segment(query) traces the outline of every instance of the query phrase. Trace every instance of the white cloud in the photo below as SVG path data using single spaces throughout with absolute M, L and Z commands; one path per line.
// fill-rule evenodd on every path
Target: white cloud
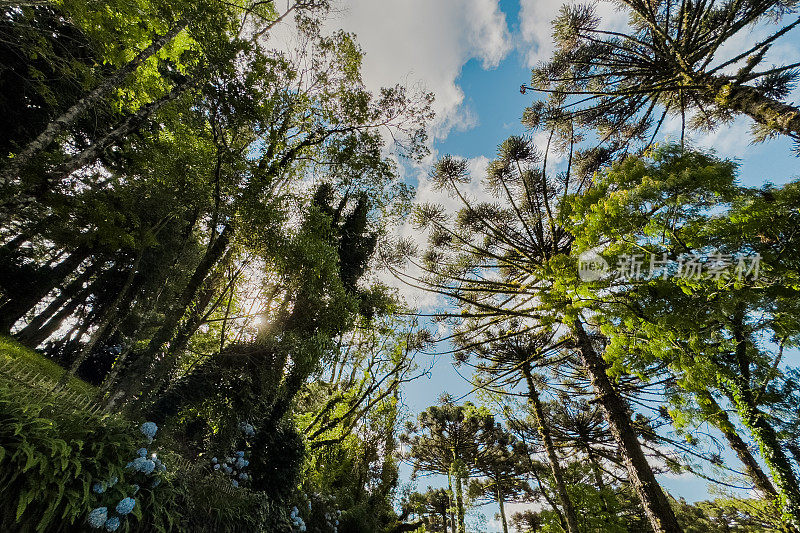
M 405 0 L 401 2 L 386 0 L 344 0 L 341 5 L 341 14 L 328 21 L 328 27 L 353 32 L 366 53 L 362 70 L 365 83 L 371 89 L 402 83 L 417 86 L 436 94 L 434 107 L 437 117 L 431 133 L 441 139 L 452 129 L 465 130 L 477 124 L 477 117 L 464 105 L 464 93 L 456 82 L 464 64 L 473 59 L 479 60 L 485 69 L 496 67 L 511 49 L 511 40 L 504 13 L 499 9 L 498 0 Z

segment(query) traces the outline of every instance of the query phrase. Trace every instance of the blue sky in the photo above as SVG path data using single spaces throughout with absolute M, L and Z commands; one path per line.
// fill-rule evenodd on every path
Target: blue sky
M 340 14 L 331 24 L 356 33 L 366 53 L 363 70 L 366 84 L 376 87 L 400 82 L 436 93 L 437 118 L 432 130 L 432 160 L 447 153 L 470 159 L 476 183 L 480 178 L 486 162 L 494 156 L 497 145 L 510 135 L 527 133 L 520 123 L 522 113 L 536 95 L 520 95 L 519 86 L 529 81 L 531 67 L 539 59 L 547 58 L 552 47 L 549 25 L 561 2 L 549 0 L 345 0 Z M 713 134 L 693 139 L 699 146 L 716 150 L 721 156 L 736 158 L 741 162 L 740 181 L 748 185 L 759 185 L 768 181 L 782 183 L 798 176 L 797 158 L 791 153 L 791 143 L 783 138 L 756 145 L 749 144 L 748 119 L 738 119 Z M 406 403 L 412 412 L 418 412 L 436 401 L 443 391 L 458 397 L 470 390 L 470 385 L 456 373 L 447 356 L 438 356 L 431 377 L 412 382 L 405 390 Z M 663 485 L 674 494 L 692 501 L 708 497 L 706 483 L 696 477 L 662 478 Z M 795 62 L 800 48 L 800 32 L 794 31 L 771 54 L 775 63 Z M 418 197 L 430 200 L 431 190 L 425 178 L 427 166 L 409 170 L 408 180 L 419 187 Z M 749 43 L 766 28 L 754 28 L 721 53 L 727 53 Z M 410 300 L 429 309 L 439 304 L 435 301 L 403 288 Z M 612 24 L 620 24 L 620 15 L 602 1 L 598 8 Z M 484 511 L 490 520 L 489 531 L 496 531 L 497 524 L 490 525 L 494 509 L 487 507 Z M 423 490 L 430 480 L 423 477 L 418 483 Z M 412 228 L 405 228 L 405 236 L 413 235 Z

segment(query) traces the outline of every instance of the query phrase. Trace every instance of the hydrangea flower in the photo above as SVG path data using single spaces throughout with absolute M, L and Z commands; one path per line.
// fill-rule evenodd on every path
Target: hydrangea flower
M 107 507 L 99 507 L 94 509 L 89 513 L 88 520 L 89 525 L 94 528 L 100 528 L 104 526 L 106 522 L 107 518 Z
M 146 422 L 141 425 L 140 430 L 148 439 L 150 443 L 152 440 L 155 436 L 158 428 L 156 424 L 152 422 Z
M 236 467 L 240 469 L 244 467 L 245 467 L 245 460 L 241 457 L 237 459 L 236 463 Z
M 134 498 L 126 497 L 119 502 L 116 507 L 116 512 L 121 515 L 127 515 L 132 511 L 135 506 L 136 501 Z
M 235 454 L 237 458 L 243 458 L 244 456 L 244 451 L 236 451 Z
M 239 474 L 239 479 L 241 479 L 243 481 L 247 481 L 249 477 L 248 474 L 244 473 L 240 473 L 242 474 Z
M 151 460 L 146 459 L 142 457 L 138 457 L 138 458 L 134 460 L 132 465 L 134 469 L 147 475 L 151 474 L 155 468 L 155 463 Z
M 213 464 L 217 464 L 218 462 L 218 461 L 217 457 L 213 457 L 211 460 L 212 465 Z
M 148 450 L 144 447 L 137 450 L 137 455 L 142 458 L 144 458 L 147 456 Z
M 220 465 L 218 464 L 216 464 L 213 466 L 214 470 L 218 470 L 220 469 Z
M 105 523 L 105 529 L 110 532 L 116 531 L 119 527 L 120 525 L 120 521 L 118 517 L 110 517 Z
M 238 482 L 235 480 L 232 481 L 232 485 L 234 488 L 238 488 L 239 486 Z
M 99 482 L 94 484 L 92 489 L 94 493 L 98 494 L 102 494 L 106 491 L 106 487 L 105 483 L 103 483 Z
M 255 431 L 254 427 L 250 424 L 245 422 L 240 422 L 239 427 L 240 431 L 245 434 L 245 436 L 249 437 L 253 437 L 255 435 Z

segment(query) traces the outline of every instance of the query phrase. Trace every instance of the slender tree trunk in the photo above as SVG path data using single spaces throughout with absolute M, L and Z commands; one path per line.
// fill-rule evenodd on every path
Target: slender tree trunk
M 748 350 L 750 340 L 745 323 L 745 308 L 741 305 L 736 308 L 732 320 L 731 329 L 735 342 L 735 361 L 738 367 L 731 378 L 726 371 L 719 371 L 717 377 L 721 388 L 728 396 L 743 423 L 759 446 L 762 458 L 769 469 L 774 482 L 774 486 L 778 493 L 778 500 L 784 523 L 790 528 L 800 528 L 800 487 L 789 459 L 784 452 L 776 431 L 758 407 L 754 392 L 751 386 L 752 378 L 750 366 L 751 360 Z
M 59 383 L 62 386 L 66 384 L 72 376 L 74 376 L 83 362 L 88 358 L 98 341 L 104 337 L 112 323 L 116 317 L 123 301 L 127 299 L 133 285 L 134 278 L 139 272 L 139 266 L 144 253 L 144 248 L 138 252 L 134 263 L 130 269 L 123 285 L 119 290 L 113 301 L 104 310 L 95 330 L 74 360 L 67 372 L 64 373 Z
M 566 485 L 550 432 L 549 424 L 546 422 L 539 395 L 532 378 L 530 367 L 526 364 L 522 369 L 529 389 L 528 399 L 533 411 L 538 432 L 543 444 L 559 498 L 567 524 L 567 533 L 579 533 L 579 529 L 577 517 L 574 507 L 567 491 Z
M 45 337 L 32 345 L 33 341 L 40 338 L 39 332 L 52 317 L 69 301 L 81 295 L 85 295 L 88 291 L 85 291 L 83 285 L 95 273 L 96 269 L 93 264 L 86 268 L 83 272 L 66 286 L 50 303 L 42 312 L 38 314 L 23 328 L 18 332 L 15 336 L 20 343 L 35 349 Z
M 465 522 L 465 511 L 463 497 L 462 477 L 460 470 L 460 461 L 457 460 L 453 463 L 456 468 L 454 473 L 455 477 L 456 493 L 456 508 L 458 524 L 458 533 L 466 533 Z
M 79 247 L 60 263 L 46 272 L 41 272 L 39 280 L 20 297 L 12 298 L 0 307 L 0 334 L 8 334 L 15 323 L 29 311 L 78 267 L 90 254 L 89 249 L 85 247 Z
M 85 300 L 91 291 L 91 287 L 85 287 L 80 293 L 73 298 L 39 329 L 28 333 L 24 339 L 20 338 L 20 342 L 31 348 L 37 347 L 55 333 L 62 325 L 65 319 L 73 314 Z
M 181 353 L 187 346 L 191 338 L 219 302 L 213 305 L 210 311 L 206 312 L 211 301 L 218 290 L 218 284 L 224 273 L 224 269 L 229 263 L 233 256 L 231 248 L 229 249 L 211 276 L 206 281 L 188 315 L 178 329 L 175 335 L 169 342 L 169 353 L 154 363 L 153 369 L 150 373 L 150 378 L 146 380 L 143 393 L 147 397 L 158 391 L 171 372 L 177 365 Z
M 181 320 L 211 271 L 220 260 L 226 251 L 234 232 L 233 227 L 228 225 L 204 255 L 186 286 L 185 286 L 172 310 L 168 313 L 161 326 L 153 336 L 144 351 L 136 357 L 130 368 L 126 371 L 127 377 L 123 379 L 126 394 L 132 394 L 134 388 L 141 384 L 141 380 L 149 375 L 151 365 L 155 362 L 159 353 L 167 342 L 172 339 Z
M 588 443 L 585 443 L 584 450 L 591 466 L 595 483 L 596 486 L 600 495 L 602 508 L 608 514 L 610 511 L 605 491 L 606 487 L 603 478 L 602 471 L 597 458 Z
M 648 463 L 631 423 L 628 407 L 615 389 L 606 371 L 608 366 L 601 355 L 597 353 L 588 334 L 579 320 L 575 320 L 572 325 L 572 331 L 577 341 L 579 351 L 596 396 L 605 414 L 610 430 L 618 445 L 624 462 L 628 471 L 630 481 L 640 499 L 650 524 L 656 533 L 680 533 L 681 529 L 667 498 L 657 481 L 651 467 Z
M 737 384 L 730 380 L 723 380 L 723 387 L 729 391 L 729 398 L 735 407 L 742 422 L 749 430 L 753 438 L 759 446 L 762 458 L 769 469 L 778 495 L 778 500 L 786 525 L 796 530 L 800 525 L 800 489 L 789 459 L 781 447 L 781 443 L 775 430 L 766 418 L 765 414 L 757 408 L 752 400 L 752 391 L 742 384 Z
M 103 81 L 99 86 L 80 99 L 61 115 L 50 122 L 40 134 L 8 162 L 5 169 L 0 174 L 0 185 L 8 183 L 16 177 L 19 173 L 37 154 L 46 149 L 54 142 L 56 138 L 76 121 L 81 116 L 101 99 L 117 88 L 143 63 L 156 53 L 181 32 L 188 25 L 188 20 L 184 19 L 179 21 L 164 35 L 156 39 L 129 62 Z
M 705 99 L 711 104 L 751 117 L 754 121 L 780 133 L 796 138 L 800 138 L 800 110 L 796 107 L 765 96 L 763 92 L 755 87 L 739 84 L 729 84 L 726 79 L 714 77 L 710 80 L 704 93 Z
M 97 160 L 101 153 L 111 146 L 119 142 L 136 130 L 145 120 L 165 105 L 175 99 L 193 84 L 187 79 L 163 97 L 139 108 L 136 112 L 126 116 L 122 123 L 83 151 L 75 155 L 56 170 L 50 177 L 55 180 L 62 179 L 73 172 L 90 164 Z M 48 184 L 43 187 L 49 189 Z
M 457 529 L 456 522 L 454 516 L 455 506 L 453 501 L 455 497 L 453 485 L 452 474 L 452 465 L 447 475 L 448 479 L 448 491 L 449 509 L 450 521 L 451 529 L 452 533 L 457 533 Z
M 497 496 L 501 521 L 503 529 L 503 533 L 508 533 L 508 528 L 504 502 L 504 497 L 498 483 L 497 490 Z
M 710 422 L 722 432 L 731 448 L 743 464 L 746 472 L 753 482 L 757 490 L 762 493 L 763 497 L 770 499 L 777 496 L 777 491 L 766 474 L 751 453 L 747 445 L 740 436 L 731 422 L 727 414 L 718 404 L 709 391 L 705 390 L 696 394 L 700 406 L 705 412 Z

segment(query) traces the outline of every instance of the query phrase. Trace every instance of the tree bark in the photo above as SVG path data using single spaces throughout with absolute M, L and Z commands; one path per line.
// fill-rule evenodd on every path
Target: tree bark
M 188 25 L 188 20 L 184 19 L 177 22 L 166 34 L 156 39 L 135 57 L 102 82 L 99 86 L 80 99 L 61 115 L 50 122 L 40 134 L 8 162 L 5 169 L 0 174 L 0 185 L 9 183 L 40 152 L 49 147 L 52 142 L 84 113 L 102 98 L 122 84 L 139 66 L 156 53 L 181 32 Z
M 455 468 L 454 475 L 455 475 L 456 509 L 458 525 L 458 533 L 466 533 L 465 522 L 465 511 L 463 497 L 462 477 L 459 466 L 460 461 L 456 460 L 453 464 Z
M 590 379 L 597 399 L 605 414 L 610 430 L 618 445 L 629 476 L 630 481 L 642 503 L 646 515 L 655 533 L 680 533 L 681 529 L 667 498 L 657 481 L 642 449 L 631 423 L 628 407 L 615 389 L 607 373 L 607 363 L 595 349 L 588 334 L 579 320 L 575 320 L 571 325 L 585 369 Z
M 43 311 L 38 314 L 23 328 L 15 335 L 16 339 L 22 344 L 35 349 L 41 341 L 31 344 L 31 342 L 39 337 L 38 333 L 51 318 L 69 301 L 85 293 L 83 285 L 94 273 L 96 269 L 94 265 L 89 265 L 82 273 L 68 284 L 47 306 Z
M 39 280 L 20 297 L 12 298 L 0 307 L 0 333 L 8 334 L 15 323 L 56 287 L 90 255 L 89 248 L 81 246 L 74 251 L 64 260 L 53 268 L 48 268 L 39 276 Z
M 504 497 L 498 483 L 497 494 L 498 502 L 501 521 L 503 529 L 503 533 L 508 533 L 508 528 L 504 502 Z
M 530 367 L 526 364 L 522 369 L 529 389 L 528 399 L 533 411 L 538 432 L 543 444 L 565 518 L 567 527 L 567 533 L 579 533 L 579 529 L 577 517 L 574 507 L 567 491 L 561 467 L 555 451 L 549 426 L 546 422 L 539 395 L 532 378 Z
M 144 248 L 137 253 L 135 261 L 130 269 L 123 285 L 119 290 L 113 301 L 104 310 L 95 330 L 92 334 L 87 342 L 78 354 L 68 370 L 59 381 L 60 386 L 66 385 L 71 377 L 75 375 L 82 363 L 88 358 L 98 341 L 105 336 L 109 327 L 117 315 L 123 301 L 127 299 L 133 285 L 134 278 L 139 272 L 139 266 L 144 253 Z
M 735 83 L 730 83 L 724 78 L 714 77 L 709 81 L 703 94 L 708 102 L 719 107 L 749 116 L 755 121 L 779 133 L 787 135 L 796 139 L 800 138 L 800 110 L 796 107 L 765 96 L 762 91 L 754 87 Z

